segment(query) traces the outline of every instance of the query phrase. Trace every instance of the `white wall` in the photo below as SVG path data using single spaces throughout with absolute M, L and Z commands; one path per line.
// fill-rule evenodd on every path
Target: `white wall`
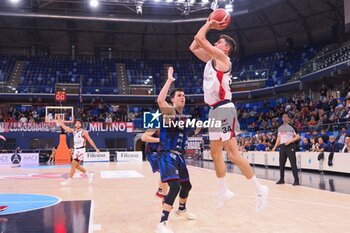
M 321 165 L 324 171 L 348 173 L 350 174 L 350 153 L 335 153 L 333 160 L 333 166 L 331 167 L 328 166 L 328 159 L 329 153 L 325 151 L 325 160 L 321 163 L 317 159 L 319 152 L 296 152 L 297 160 L 297 164 L 299 168 L 304 169 L 319 170 Z M 241 155 L 248 159 L 251 164 L 271 166 L 279 166 L 279 152 L 263 152 L 254 151 L 250 152 L 245 152 Z M 210 156 L 210 150 L 205 150 L 203 158 L 205 160 L 212 160 Z M 290 167 L 289 161 L 287 161 L 286 167 Z M 225 160 L 226 160 L 226 152 L 223 151 Z

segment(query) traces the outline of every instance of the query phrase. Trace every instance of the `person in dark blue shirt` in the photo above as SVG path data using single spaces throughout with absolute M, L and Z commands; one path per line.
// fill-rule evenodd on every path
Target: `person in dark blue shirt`
M 335 152 L 339 152 L 340 150 L 340 146 L 335 140 L 334 136 L 332 135 L 329 136 L 329 141 L 328 146 L 326 151 L 329 152 L 330 152 L 328 159 L 328 164 L 329 166 L 333 166 L 333 157 Z
M 153 173 L 159 172 L 159 167 L 158 163 L 159 157 L 158 153 L 159 151 L 159 140 L 160 142 L 159 135 L 159 130 L 155 129 L 148 129 L 142 136 L 141 141 L 146 142 L 145 153 L 146 157 L 150 164 L 152 169 Z M 163 199 L 167 194 L 168 187 L 167 184 L 160 181 L 159 183 L 158 190 L 155 195 L 155 196 Z
M 172 232 L 168 225 L 168 217 L 178 194 L 179 196 L 179 207 L 175 214 L 189 220 L 195 219 L 195 215 L 186 209 L 187 198 L 192 187 L 190 180 L 189 174 L 184 157 L 187 145 L 187 141 L 189 129 L 186 125 L 186 119 L 183 115 L 183 111 L 185 106 L 185 94 L 183 89 L 175 89 L 170 93 L 171 103 L 170 105 L 166 100 L 167 94 L 171 85 L 175 80 L 173 76 L 173 67 L 168 67 L 168 78 L 161 91 L 157 99 L 158 104 L 162 114 L 161 119 L 160 134 L 159 157 L 158 163 L 162 182 L 167 182 L 169 186 L 169 191 L 165 199 L 163 210 L 160 222 L 157 227 L 157 232 Z
M 252 141 L 247 141 L 245 146 L 244 149 L 246 151 L 255 151 L 256 149 L 256 147 L 250 142 Z
M 312 145 L 307 138 L 303 138 L 301 145 L 301 151 L 310 151 L 310 150 L 312 147 Z
M 259 141 L 256 147 L 257 149 L 257 151 L 265 151 L 266 147 L 264 143 L 260 140 Z

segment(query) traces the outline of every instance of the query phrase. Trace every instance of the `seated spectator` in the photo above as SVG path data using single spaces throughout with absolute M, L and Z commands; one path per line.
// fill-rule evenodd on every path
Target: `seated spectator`
M 344 142 L 344 144 L 342 144 L 342 149 L 341 147 L 340 152 L 346 152 L 348 146 L 350 142 L 350 137 L 348 136 L 346 136 Z
M 329 140 L 329 138 L 327 134 L 326 136 L 326 132 L 323 128 L 321 131 L 321 136 L 319 137 L 322 137 L 323 141 L 323 142 L 327 144 Z
M 315 138 L 315 141 L 317 141 L 319 136 L 320 136 L 317 130 L 313 130 L 311 137 Z
M 341 118 L 343 121 L 349 121 L 350 119 L 350 111 L 348 111 L 346 115 Z
M 256 149 L 254 145 L 252 145 L 251 141 L 247 140 L 249 141 L 246 141 L 246 144 L 244 148 L 245 151 L 255 151 Z
M 31 116 L 29 116 L 28 124 L 29 123 L 35 123 L 35 121 L 33 117 Z
M 264 143 L 260 140 L 259 141 L 256 147 L 257 151 L 265 151 L 266 147 Z
M 339 145 L 335 140 L 334 136 L 332 135 L 330 135 L 329 140 L 328 146 L 326 151 L 329 152 L 339 152 L 340 150 Z
M 345 153 L 349 153 L 350 151 L 350 140 L 348 140 L 346 144 L 346 147 L 344 151 Z
M 303 124 L 302 123 L 298 118 L 295 118 L 294 122 L 294 126 L 296 127 L 298 131 L 302 131 Z
M 265 151 L 272 151 L 272 147 L 273 148 L 275 144 L 272 144 L 270 140 L 269 143 L 268 141 L 265 149 Z
M 310 121 L 307 123 L 307 125 L 310 129 L 311 128 L 317 125 L 317 122 L 316 122 L 314 117 L 311 117 Z
M 21 114 L 21 116 L 19 120 L 20 123 L 27 123 L 28 121 L 28 119 L 23 115 L 25 114 Z
M 337 140 L 338 144 L 342 144 L 340 145 L 344 144 L 346 135 L 347 134 L 346 129 L 345 127 L 342 127 L 341 131 L 338 135 L 336 139 L 336 142 Z
M 312 147 L 312 145 L 307 138 L 303 138 L 301 145 L 301 151 L 310 151 Z
M 328 146 L 326 145 L 328 144 L 325 144 L 322 138 L 323 137 L 319 137 L 318 139 L 318 143 L 316 143 L 316 151 L 318 152 L 322 152 L 326 151 Z
M 311 137 L 312 136 L 311 131 L 307 131 L 304 136 L 306 138 L 309 140 Z
M 330 135 L 329 140 L 328 149 L 327 147 L 327 152 L 330 152 L 328 159 L 328 166 L 333 166 L 333 157 L 335 152 L 339 152 L 339 145 L 335 140 L 334 136 L 332 135 Z

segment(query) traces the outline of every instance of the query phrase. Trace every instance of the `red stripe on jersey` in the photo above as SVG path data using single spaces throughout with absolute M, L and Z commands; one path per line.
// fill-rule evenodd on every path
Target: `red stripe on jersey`
M 233 137 L 235 137 L 235 124 L 236 118 L 234 118 L 233 121 L 231 132 L 230 139 Z
M 220 100 L 223 100 L 225 98 L 226 92 L 223 87 L 222 85 L 222 81 L 224 73 L 220 71 L 217 71 L 216 74 L 216 76 L 220 84 L 219 95 Z

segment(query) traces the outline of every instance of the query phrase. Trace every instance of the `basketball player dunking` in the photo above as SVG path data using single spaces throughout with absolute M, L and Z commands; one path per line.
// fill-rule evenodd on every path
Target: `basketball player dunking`
M 0 205 L 0 212 L 2 211 L 6 211 L 4 210 L 8 209 L 8 206 L 2 205 Z M 0 139 L 6 141 L 6 138 L 4 136 L 0 135 Z
M 80 120 L 76 120 L 74 125 L 74 129 L 69 127 L 65 125 L 60 116 L 57 116 L 56 121 L 66 132 L 73 133 L 74 148 L 73 157 L 70 174 L 68 179 L 62 182 L 61 181 L 61 185 L 66 186 L 70 185 L 76 170 L 77 169 L 88 176 L 89 184 L 92 182 L 93 178 L 93 173 L 87 173 L 86 169 L 81 166 L 80 164 L 83 160 L 84 156 L 86 153 L 86 139 L 90 144 L 96 151 L 98 153 L 100 152 L 98 148 L 96 146 L 94 142 L 90 137 L 88 131 L 82 129 L 82 123 Z
M 237 165 L 247 179 L 255 186 L 258 196 L 256 207 L 257 212 L 261 211 L 267 205 L 268 187 L 260 184 L 253 172 L 248 161 L 239 154 L 236 136 L 240 133 L 240 129 L 235 106 L 231 101 L 232 95 L 230 88 L 231 72 L 232 65 L 229 56 L 236 48 L 236 42 L 230 37 L 226 35 L 221 35 L 219 39 L 213 46 L 206 38 L 206 34 L 212 29 L 221 30 L 227 26 L 224 23 L 213 20 L 208 20 L 201 28 L 196 35 L 190 49 L 199 59 L 206 63 L 203 80 L 204 100 L 211 107 L 209 113 L 209 119 L 220 120 L 222 124 L 220 129 L 209 128 L 209 135 L 211 155 L 214 162 L 217 178 L 218 176 L 219 190 L 216 208 L 222 208 L 227 201 L 231 199 L 234 195 L 227 187 L 225 176 L 226 176 L 226 168 L 222 153 L 223 147 L 227 152 L 229 160 Z
M 153 173 L 159 172 L 159 167 L 158 163 L 159 157 L 158 152 L 159 154 L 159 140 L 160 142 L 159 135 L 159 130 L 153 129 L 148 129 L 142 136 L 142 141 L 148 143 L 146 144 L 145 153 L 146 157 L 150 164 L 152 168 Z M 155 195 L 160 198 L 164 200 L 167 194 L 168 188 L 168 187 L 167 183 L 163 183 L 160 179 L 158 189 Z
M 179 195 L 179 207 L 175 214 L 175 215 L 184 217 L 189 220 L 195 219 L 195 215 L 186 209 L 186 204 L 189 193 L 192 187 L 190 181 L 189 174 L 184 157 L 184 153 L 186 149 L 189 129 L 185 127 L 181 127 L 180 124 L 174 124 L 184 119 L 182 114 L 185 104 L 185 92 L 181 89 L 175 89 L 170 94 L 172 105 L 168 104 L 166 101 L 166 97 L 169 89 L 172 83 L 175 79 L 173 77 L 173 69 L 171 66 L 168 70 L 168 78 L 159 95 L 157 101 L 160 109 L 163 115 L 162 118 L 160 130 L 160 138 L 159 165 L 161 178 L 162 182 L 167 182 L 169 186 L 169 191 L 166 197 L 160 222 L 157 227 L 156 232 L 159 233 L 173 233 L 173 232 L 168 225 L 168 217 L 178 193 Z

